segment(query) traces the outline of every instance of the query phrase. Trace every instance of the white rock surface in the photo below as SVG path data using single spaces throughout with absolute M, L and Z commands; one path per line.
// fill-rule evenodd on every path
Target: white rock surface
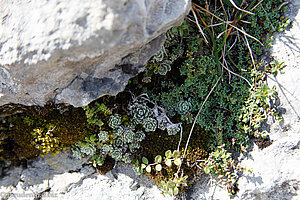
M 164 40 L 163 34 L 173 26 L 180 24 L 190 8 L 190 0 L 84 0 L 54 0 L 50 1 L 44 0 L 29 0 L 25 1 L 13 0 L 0 0 L 0 16 L 3 20 L 0 24 L 0 105 L 11 103 L 19 103 L 27 105 L 37 104 L 42 105 L 51 100 L 68 103 L 77 106 L 85 105 L 101 96 L 108 94 L 115 95 L 124 89 L 129 78 L 142 71 L 147 60 L 159 50 Z
M 126 199 L 131 200 L 141 199 L 166 200 L 172 198 L 163 196 L 161 192 L 156 185 L 151 182 L 145 177 L 136 175 L 134 171 L 131 168 L 131 166 L 117 165 L 117 167 L 115 168 L 105 176 L 97 175 L 96 174 L 92 176 L 87 179 L 84 179 L 80 185 L 71 186 L 67 192 L 63 197 L 63 199 L 77 200 L 86 199 L 122 200 Z M 93 191 L 91 192 L 86 192 L 82 195 L 82 191 Z
M 171 199 L 171 197 L 163 196 L 161 192 L 157 186 L 145 176 L 140 176 L 135 173 L 130 165 L 122 164 L 117 164 L 116 167 L 105 175 L 100 175 L 91 167 L 82 165 L 86 160 L 80 160 L 75 159 L 71 156 L 69 150 L 55 156 L 48 154 L 44 158 L 40 157 L 28 164 L 27 169 L 15 168 L 7 172 L 7 176 L 0 180 L 0 196 L 10 200 L 19 199 L 33 199 L 41 197 L 41 199 L 80 200 L 84 199 L 95 200 L 124 200 L 148 199 L 150 200 Z

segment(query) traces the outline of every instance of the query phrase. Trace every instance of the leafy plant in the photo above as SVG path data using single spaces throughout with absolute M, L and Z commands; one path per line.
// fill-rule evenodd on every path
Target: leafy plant
M 41 156 L 44 156 L 50 152 L 51 152 L 55 155 L 61 151 L 59 150 L 61 150 L 65 149 L 63 145 L 62 143 L 61 145 L 59 138 L 55 137 L 52 132 L 55 128 L 56 127 L 51 124 L 47 125 L 46 124 L 45 128 L 37 128 L 33 130 L 32 134 L 34 138 L 33 142 L 32 140 L 32 145 L 36 148 L 41 151 Z
M 146 157 L 142 157 L 142 163 L 141 163 L 137 160 L 135 164 L 134 171 L 135 169 L 136 173 L 141 174 L 145 171 L 149 173 L 153 170 L 159 171 L 163 170 L 164 167 L 171 167 L 173 163 L 174 165 L 179 167 L 180 166 L 182 162 L 182 158 L 179 151 L 175 150 L 173 152 L 169 150 L 165 152 L 165 154 L 164 159 L 161 155 L 157 155 L 154 160 L 156 161 L 153 163 L 149 163 L 148 159 Z M 167 182 L 163 181 L 161 181 L 161 186 L 165 194 L 166 193 L 167 193 L 171 195 L 177 195 L 179 191 L 179 187 L 182 186 L 187 186 L 186 181 L 188 177 L 187 176 L 183 176 L 183 172 L 179 178 L 178 173 L 176 173 L 173 178 L 168 180 Z
M 278 60 L 274 59 L 274 63 L 272 63 L 266 66 L 266 67 L 265 71 L 275 76 L 275 78 L 278 74 L 279 73 L 283 73 L 283 70 L 285 66 L 284 65 L 283 66 L 284 62 L 279 62 Z
M 177 195 L 179 192 L 179 188 L 182 187 L 186 187 L 187 185 L 187 180 L 188 176 L 183 176 L 183 172 L 179 178 L 177 174 L 175 174 L 175 177 L 167 182 L 163 181 L 161 181 L 161 185 L 164 192 L 165 193 L 169 193 L 167 194 L 174 196 L 172 195 Z
M 172 161 L 177 166 L 181 165 L 182 159 L 180 156 L 180 155 L 179 151 L 175 150 L 173 152 L 170 150 L 169 150 L 165 152 L 165 156 L 163 160 L 161 155 L 157 155 L 154 160 L 155 160 L 155 162 L 150 164 L 147 158 L 145 157 L 142 158 L 142 163 L 143 164 L 139 165 L 139 161 L 136 162 L 135 171 L 139 174 L 141 174 L 145 169 L 149 174 L 151 171 L 153 166 L 155 170 L 160 171 L 162 170 L 162 164 L 164 164 L 169 167 L 173 166 L 172 165 Z
M 110 109 L 109 108 L 108 109 L 106 105 L 102 103 L 103 104 L 99 104 L 98 102 L 96 102 L 94 107 L 86 106 L 85 106 L 82 108 L 86 111 L 86 115 L 88 119 L 92 119 L 97 113 L 101 113 L 107 116 L 107 115 L 111 115 L 112 113 Z
M 97 102 L 96 102 L 94 107 L 90 108 L 90 106 L 84 106 L 83 108 L 86 112 L 86 114 L 87 120 L 89 124 L 96 125 L 100 127 L 103 126 L 104 122 L 103 124 L 102 120 L 96 117 L 99 112 L 105 116 L 110 115 L 112 114 L 111 110 L 106 107 L 104 103 L 100 104 Z
M 244 168 L 239 165 L 235 164 L 233 159 L 231 158 L 231 154 L 227 152 L 228 151 L 224 149 L 224 145 L 218 147 L 216 151 L 210 153 L 209 157 L 205 163 L 202 163 L 202 165 L 206 174 L 211 174 L 216 175 L 219 182 L 223 184 L 228 190 L 231 194 L 232 192 L 230 189 L 237 183 L 239 176 L 236 174 L 240 171 L 246 171 L 246 168 Z M 251 169 L 247 171 L 251 172 Z

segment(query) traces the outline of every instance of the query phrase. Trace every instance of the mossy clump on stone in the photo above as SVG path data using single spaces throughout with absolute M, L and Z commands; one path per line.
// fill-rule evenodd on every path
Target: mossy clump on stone
M 8 160 L 15 161 L 31 159 L 41 154 L 45 155 L 50 152 L 57 153 L 67 147 L 79 141 L 84 140 L 85 137 L 94 131 L 88 126 L 84 111 L 80 108 L 66 107 L 51 104 L 51 106 L 39 107 L 35 106 L 29 107 L 22 106 L 25 112 L 19 114 L 6 117 L 2 123 L 3 128 L 2 129 L 3 133 L 6 137 L 5 141 L 6 145 L 2 147 L 2 157 Z

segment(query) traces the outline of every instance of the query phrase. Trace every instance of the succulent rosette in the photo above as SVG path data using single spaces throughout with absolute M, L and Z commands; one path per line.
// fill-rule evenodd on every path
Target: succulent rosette
M 181 130 L 179 126 L 170 126 L 172 127 L 168 127 L 167 130 L 168 135 L 176 135 L 179 131 L 180 133 L 180 129 Z
M 125 142 L 130 143 L 134 141 L 135 137 L 135 133 L 131 130 L 126 130 L 124 136 L 124 140 Z
M 180 101 L 177 103 L 176 111 L 180 114 L 185 114 L 190 111 L 191 107 L 191 103 L 187 101 L 182 101 L 184 100 Z
M 156 120 L 152 118 L 147 118 L 149 119 L 144 120 L 143 125 L 143 129 L 144 127 L 146 132 L 151 132 L 155 131 L 157 126 L 157 122 Z
M 120 115 L 116 114 L 114 115 L 113 115 L 109 118 L 109 122 L 108 124 L 110 127 L 114 129 L 121 125 L 122 121 L 122 119 Z
M 108 144 L 104 144 L 102 147 L 102 151 L 105 152 L 112 152 L 113 150 L 113 146 Z
M 147 105 L 141 104 L 137 104 L 134 108 L 132 112 L 133 116 L 133 120 L 137 123 L 139 124 L 143 123 L 144 120 L 148 118 L 152 115 L 152 111 L 151 110 Z
M 100 141 L 105 142 L 109 140 L 109 136 L 107 131 L 100 131 L 98 135 Z
M 111 155 L 111 157 L 115 159 L 116 160 L 121 160 L 122 158 L 122 154 L 121 150 L 117 149 L 113 150 L 113 151 Z
M 136 131 L 135 134 L 134 139 L 139 142 L 143 141 L 145 138 L 145 133 L 142 131 Z
M 164 61 L 165 62 L 159 64 L 154 70 L 154 72 L 155 74 L 166 75 L 168 71 L 171 71 L 171 61 L 168 60 Z
M 94 154 L 96 150 L 96 148 L 91 144 L 87 143 L 85 144 L 80 147 L 80 151 L 85 154 L 88 155 L 94 155 Z

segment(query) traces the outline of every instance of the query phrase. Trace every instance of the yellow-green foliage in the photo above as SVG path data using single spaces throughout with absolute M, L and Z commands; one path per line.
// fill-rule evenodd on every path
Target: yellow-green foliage
M 53 133 L 52 133 L 55 128 L 56 127 L 50 124 L 51 125 L 46 125 L 47 128 L 46 129 L 42 128 L 37 128 L 33 130 L 32 134 L 34 138 L 33 142 L 32 140 L 32 145 L 36 148 L 41 151 L 41 155 L 44 156 L 50 152 L 51 152 L 54 154 L 55 154 L 59 153 L 62 149 L 64 145 L 63 143 L 62 145 L 59 138 L 54 136 Z

